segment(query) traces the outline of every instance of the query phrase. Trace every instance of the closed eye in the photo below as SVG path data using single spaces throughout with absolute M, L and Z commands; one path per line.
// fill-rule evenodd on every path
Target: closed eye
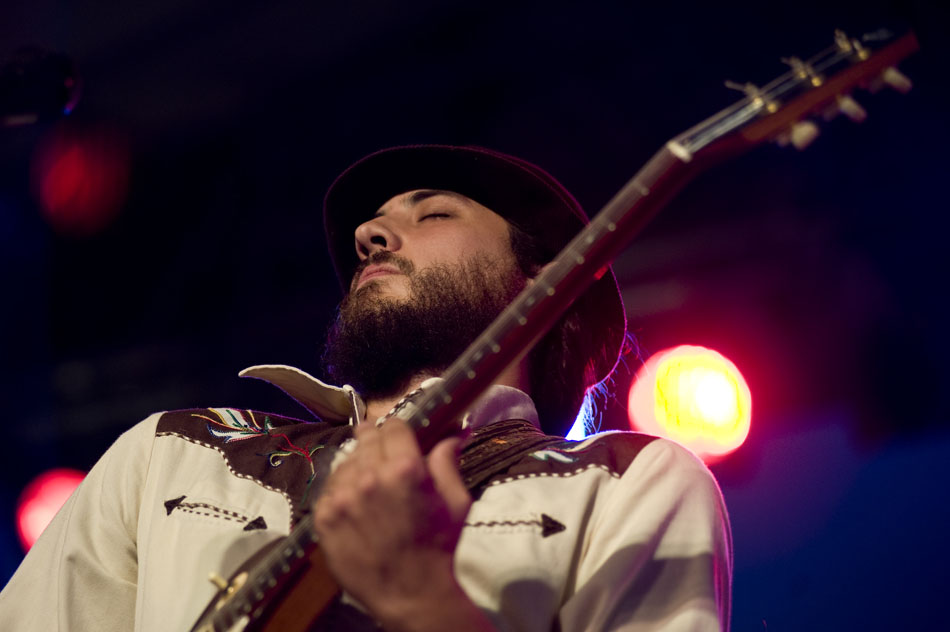
M 420 222 L 421 221 L 434 218 L 448 218 L 452 216 L 447 213 L 430 213 L 424 215 L 420 218 Z

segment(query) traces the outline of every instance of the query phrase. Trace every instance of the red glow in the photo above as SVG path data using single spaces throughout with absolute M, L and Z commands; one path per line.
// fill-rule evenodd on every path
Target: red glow
M 104 128 L 78 129 L 59 127 L 54 130 L 37 149 L 33 159 L 33 184 L 38 203 L 49 224 L 59 233 L 75 237 L 84 237 L 97 233 L 107 226 L 119 211 L 127 192 L 129 169 L 129 157 L 124 141 L 113 131 Z
M 16 517 L 18 534 L 24 550 L 28 551 L 39 536 L 85 476 L 81 471 L 67 469 L 55 469 L 46 472 L 33 479 L 25 488 L 21 494 L 17 504 Z
M 638 372 L 630 391 L 628 413 L 633 428 L 672 439 L 686 446 L 708 463 L 719 460 L 739 447 L 745 440 L 749 432 L 751 419 L 751 394 L 743 377 L 736 366 L 718 352 L 698 346 L 682 345 L 653 355 Z

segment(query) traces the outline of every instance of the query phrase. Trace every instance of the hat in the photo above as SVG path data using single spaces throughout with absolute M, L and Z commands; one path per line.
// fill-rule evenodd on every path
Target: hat
M 437 145 L 416 145 L 386 149 L 370 154 L 344 171 L 330 187 L 324 201 L 324 222 L 330 255 L 343 291 L 347 291 L 359 261 L 354 248 L 354 231 L 359 225 L 372 218 L 377 210 L 392 197 L 411 190 L 424 189 L 448 190 L 461 194 L 490 209 L 533 237 L 541 248 L 547 263 L 590 221 L 581 206 L 566 189 L 544 170 L 524 160 L 484 148 Z M 609 269 L 574 303 L 585 332 L 572 347 L 585 346 L 587 388 L 599 382 L 612 372 L 621 353 L 625 337 L 626 319 L 621 297 L 613 272 Z M 562 410 L 557 413 L 567 418 L 552 424 L 541 421 L 546 430 L 571 426 L 578 410 Z M 536 392 L 532 394 L 537 401 L 546 395 Z

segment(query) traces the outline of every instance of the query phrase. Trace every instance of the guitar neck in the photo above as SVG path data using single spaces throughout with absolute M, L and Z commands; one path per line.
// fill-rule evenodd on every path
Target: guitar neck
M 300 630 L 329 604 L 339 590 L 325 566 L 325 561 L 317 545 L 318 539 L 310 520 L 305 518 L 298 523 L 287 537 L 273 543 L 275 546 L 256 562 L 248 573 L 242 573 L 235 577 L 213 612 L 207 613 L 194 628 L 193 632 L 222 632 L 235 629 L 278 631 L 287 628 L 286 623 L 292 623 L 288 629 Z M 309 603 L 302 605 L 289 602 L 287 595 L 295 591 L 299 597 L 304 595 Z M 300 586 L 303 577 L 319 580 L 317 585 Z M 252 623 L 247 629 L 239 626 L 242 621 Z M 277 594 L 282 595 L 281 600 L 273 599 Z
M 622 189 L 444 373 L 442 381 L 429 387 L 399 414 L 416 432 L 422 449 L 427 452 L 441 439 L 461 431 L 459 419 L 470 405 L 507 367 L 527 353 L 578 297 L 602 275 L 613 258 L 635 237 L 677 191 L 712 164 L 742 153 L 768 140 L 780 139 L 804 116 L 820 115 L 838 106 L 851 90 L 893 77 L 895 63 L 919 48 L 912 32 L 898 39 L 883 30 L 855 40 L 837 32 L 834 46 L 805 61 L 794 58 L 787 60 L 792 69 L 759 89 L 747 83 L 745 98 L 669 141 Z M 232 581 L 220 603 L 209 606 L 210 614 L 198 622 L 195 629 L 204 632 L 229 630 L 244 618 L 252 622 L 268 617 L 261 630 L 304 630 L 337 591 L 327 572 L 310 521 L 304 520 L 254 567 L 243 582 Z M 328 582 L 284 591 L 285 585 L 297 583 L 300 576 L 326 575 Z M 292 626 L 285 624 L 293 615 L 300 619 Z M 276 609 L 270 602 L 279 595 Z

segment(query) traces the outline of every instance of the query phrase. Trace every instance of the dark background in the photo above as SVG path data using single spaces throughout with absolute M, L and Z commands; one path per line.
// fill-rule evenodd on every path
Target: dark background
M 943 464 L 950 453 L 946 319 L 948 124 L 946 10 L 924 2 L 666 3 L 404 2 L 361 0 L 346 3 L 181 1 L 68 3 L 37 0 L 0 9 L 0 57 L 28 44 L 67 53 L 80 68 L 83 96 L 71 117 L 0 130 L 0 348 L 4 365 L 0 394 L 8 435 L 0 472 L 0 579 L 10 576 L 21 558 L 13 527 L 15 497 L 29 479 L 53 465 L 87 469 L 118 434 L 154 410 L 222 404 L 303 413 L 265 384 L 237 379 L 236 372 L 252 364 L 288 362 L 315 373 L 325 327 L 339 296 L 321 236 L 319 203 L 330 181 L 353 160 L 384 146 L 423 142 L 479 144 L 519 155 L 548 169 L 594 212 L 667 140 L 738 98 L 722 80 L 765 82 L 785 70 L 780 57 L 809 55 L 831 44 L 832 32 L 915 25 L 925 49 L 901 65 L 916 84 L 910 93 L 855 94 L 870 113 L 863 125 L 835 119 L 806 153 L 766 146 L 699 177 L 614 264 L 644 356 L 677 343 L 706 344 L 726 354 L 743 370 L 753 392 L 752 434 L 738 453 L 714 467 L 731 510 L 735 541 L 734 630 L 929 629 L 939 626 L 950 574 L 944 535 L 950 526 Z M 31 162 L 49 135 L 106 129 L 124 141 L 129 157 L 128 194 L 111 224 L 86 238 L 58 233 L 42 218 L 30 180 Z M 603 428 L 623 427 L 625 394 L 636 359 L 616 378 L 620 401 L 604 413 Z

